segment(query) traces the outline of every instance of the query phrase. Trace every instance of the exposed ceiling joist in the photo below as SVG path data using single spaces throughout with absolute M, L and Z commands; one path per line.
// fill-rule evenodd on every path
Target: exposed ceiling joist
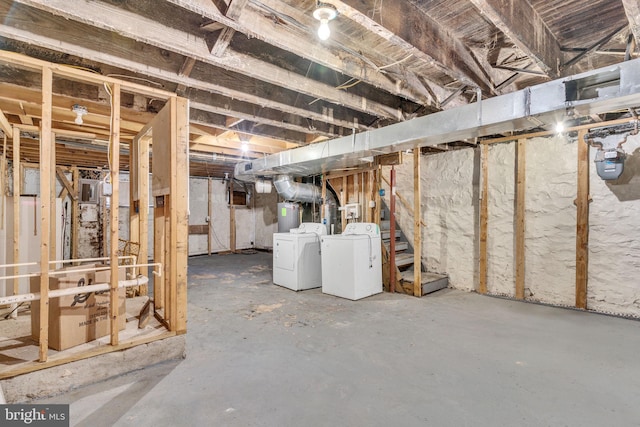
M 122 36 L 193 58 L 207 64 L 217 66 L 285 88 L 293 90 L 359 111 L 394 120 L 403 120 L 396 109 L 387 106 L 296 74 L 276 66 L 243 54 L 227 50 L 223 56 L 212 55 L 205 38 L 185 31 L 164 26 L 160 22 L 104 3 L 94 2 L 91 8 L 80 7 L 65 0 L 16 0 L 19 2 L 39 9 L 100 28 L 116 32 Z M 130 24 L 136 22 L 135 27 Z
M 398 86 L 378 70 L 352 54 L 343 52 L 337 53 L 318 43 L 310 43 L 305 40 L 306 33 L 301 35 L 301 29 L 293 27 L 285 22 L 270 18 L 268 13 L 259 8 L 264 4 L 258 1 L 252 2 L 243 12 L 237 22 L 227 18 L 216 9 L 210 6 L 210 0 L 168 0 L 168 2 L 199 14 L 215 22 L 203 27 L 211 31 L 216 31 L 222 23 L 248 36 L 259 39 L 279 48 L 285 50 L 366 83 L 390 93 L 418 103 L 425 103 L 427 100 L 407 87 Z
M 480 12 L 484 15 L 543 70 L 548 77 L 555 78 L 559 77 L 559 66 L 562 61 L 562 54 L 559 43 L 540 16 L 527 0 L 470 0 Z
M 462 42 L 443 29 L 440 24 L 426 15 L 417 7 L 408 1 L 403 1 L 384 2 L 384 27 L 372 19 L 368 15 L 371 3 L 364 0 L 346 0 L 340 1 L 334 0 L 330 3 L 335 5 L 340 15 L 350 19 L 395 45 L 410 54 L 440 69 L 440 71 L 468 86 L 479 87 L 488 94 L 493 92 L 492 83 L 485 78 Z
M 223 27 L 221 30 L 211 49 L 211 54 L 218 57 L 222 56 L 226 50 L 235 33 L 234 29 L 230 27 Z M 229 4 L 225 6 L 224 14 L 228 19 L 237 20 L 240 16 L 248 0 L 230 0 Z M 220 9 L 221 6 L 216 6 Z
M 599 49 L 607 43 L 613 38 L 619 34 L 627 28 L 628 24 L 625 23 L 621 26 L 610 33 L 606 35 L 591 46 L 568 61 L 562 65 L 562 68 L 565 69 L 579 62 L 589 55 L 593 53 Z
M 640 45 L 640 2 L 637 0 L 622 0 L 622 1 L 629 24 L 637 45 Z

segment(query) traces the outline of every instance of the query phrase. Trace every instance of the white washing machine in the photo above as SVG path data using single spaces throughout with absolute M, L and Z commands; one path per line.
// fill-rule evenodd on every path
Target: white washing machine
M 343 233 L 339 235 L 331 235 L 323 236 L 321 240 L 322 256 L 322 292 L 328 294 L 352 300 L 356 300 L 382 292 L 381 240 L 379 228 L 375 223 L 352 223 L 347 225 Z
M 321 274 L 320 238 L 326 234 L 326 226 L 319 223 L 302 223 L 299 228 L 292 229 L 287 233 L 274 233 L 273 238 L 273 283 L 296 291 L 321 287 L 322 283 Z

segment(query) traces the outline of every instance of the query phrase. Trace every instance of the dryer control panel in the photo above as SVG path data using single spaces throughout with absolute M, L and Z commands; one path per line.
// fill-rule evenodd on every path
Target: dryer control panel
M 298 228 L 290 230 L 290 233 L 301 234 L 309 233 L 313 233 L 319 235 L 327 235 L 326 225 L 319 223 L 302 223 Z

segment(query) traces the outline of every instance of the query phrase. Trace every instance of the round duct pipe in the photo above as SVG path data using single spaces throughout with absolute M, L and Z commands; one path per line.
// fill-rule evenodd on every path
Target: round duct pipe
M 292 177 L 287 175 L 278 175 L 274 181 L 274 185 L 278 194 L 282 196 L 285 200 L 319 204 L 322 202 L 321 195 L 321 191 L 318 186 L 311 183 L 301 183 L 293 181 Z

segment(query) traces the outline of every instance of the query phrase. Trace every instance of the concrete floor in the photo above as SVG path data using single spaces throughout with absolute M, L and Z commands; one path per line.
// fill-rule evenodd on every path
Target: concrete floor
M 400 295 L 382 294 L 353 303 L 313 290 L 296 293 L 271 284 L 271 254 L 259 253 L 252 255 L 224 255 L 189 259 L 189 316 L 186 360 L 162 364 L 36 403 L 70 403 L 72 425 L 85 426 L 379 426 L 640 426 L 640 322 L 574 311 L 509 301 L 446 289 L 421 299 Z

